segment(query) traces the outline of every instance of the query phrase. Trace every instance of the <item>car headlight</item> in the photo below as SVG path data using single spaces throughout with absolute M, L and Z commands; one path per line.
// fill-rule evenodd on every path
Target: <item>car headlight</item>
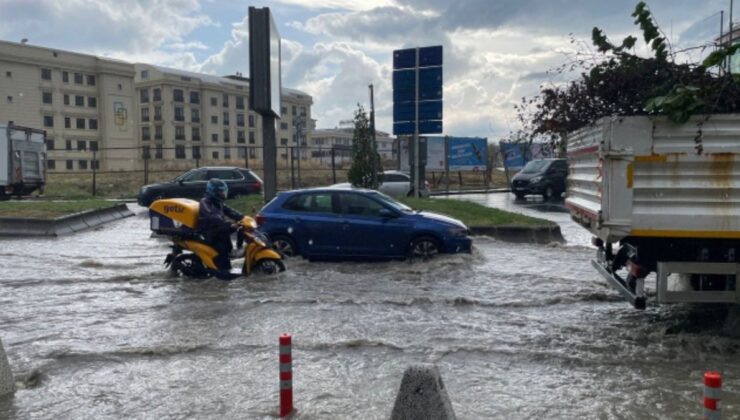
M 529 182 L 532 183 L 537 183 L 541 181 L 542 180 L 542 176 L 537 176 L 539 177 L 535 177 L 531 178 Z
M 448 230 L 448 235 L 451 237 L 464 237 L 466 236 L 468 231 L 467 228 L 459 227 L 454 227 L 449 229 Z

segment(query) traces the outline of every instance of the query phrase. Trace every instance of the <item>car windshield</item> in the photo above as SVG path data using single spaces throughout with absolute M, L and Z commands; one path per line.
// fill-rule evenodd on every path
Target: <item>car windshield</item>
M 524 173 L 536 173 L 540 172 L 545 169 L 548 165 L 550 161 L 542 160 L 533 160 L 526 164 L 522 171 Z
M 399 211 L 408 213 L 412 213 L 413 209 L 401 203 L 396 201 L 389 196 L 380 192 L 374 192 L 377 198 L 379 199 L 389 206 Z

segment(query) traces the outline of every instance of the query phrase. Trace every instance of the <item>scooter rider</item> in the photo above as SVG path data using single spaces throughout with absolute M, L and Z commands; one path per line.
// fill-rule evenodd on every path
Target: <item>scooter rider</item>
M 200 202 L 198 220 L 198 231 L 204 236 L 205 240 L 215 248 L 218 253 L 214 261 L 219 270 L 226 271 L 232 269 L 229 256 L 232 249 L 231 234 L 237 229 L 238 225 L 227 220 L 240 221 L 244 216 L 237 211 L 225 205 L 224 202 L 228 195 L 228 185 L 222 180 L 213 177 L 207 184 L 205 196 Z

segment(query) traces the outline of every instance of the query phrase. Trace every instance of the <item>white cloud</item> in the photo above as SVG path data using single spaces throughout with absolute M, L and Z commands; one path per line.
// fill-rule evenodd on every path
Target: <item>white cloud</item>
M 362 1 L 350 0 L 277 0 L 277 2 L 292 6 L 297 6 L 308 9 L 329 9 L 352 10 L 367 10 L 392 4 L 392 0 L 366 0 Z

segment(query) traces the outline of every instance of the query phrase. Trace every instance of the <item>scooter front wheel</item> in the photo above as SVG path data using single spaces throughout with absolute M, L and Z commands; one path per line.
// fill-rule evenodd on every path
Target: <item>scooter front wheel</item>
M 277 259 L 270 258 L 266 258 L 258 261 L 254 268 L 254 272 L 260 273 L 268 275 L 272 275 L 280 272 L 285 271 L 285 265 L 281 260 Z

